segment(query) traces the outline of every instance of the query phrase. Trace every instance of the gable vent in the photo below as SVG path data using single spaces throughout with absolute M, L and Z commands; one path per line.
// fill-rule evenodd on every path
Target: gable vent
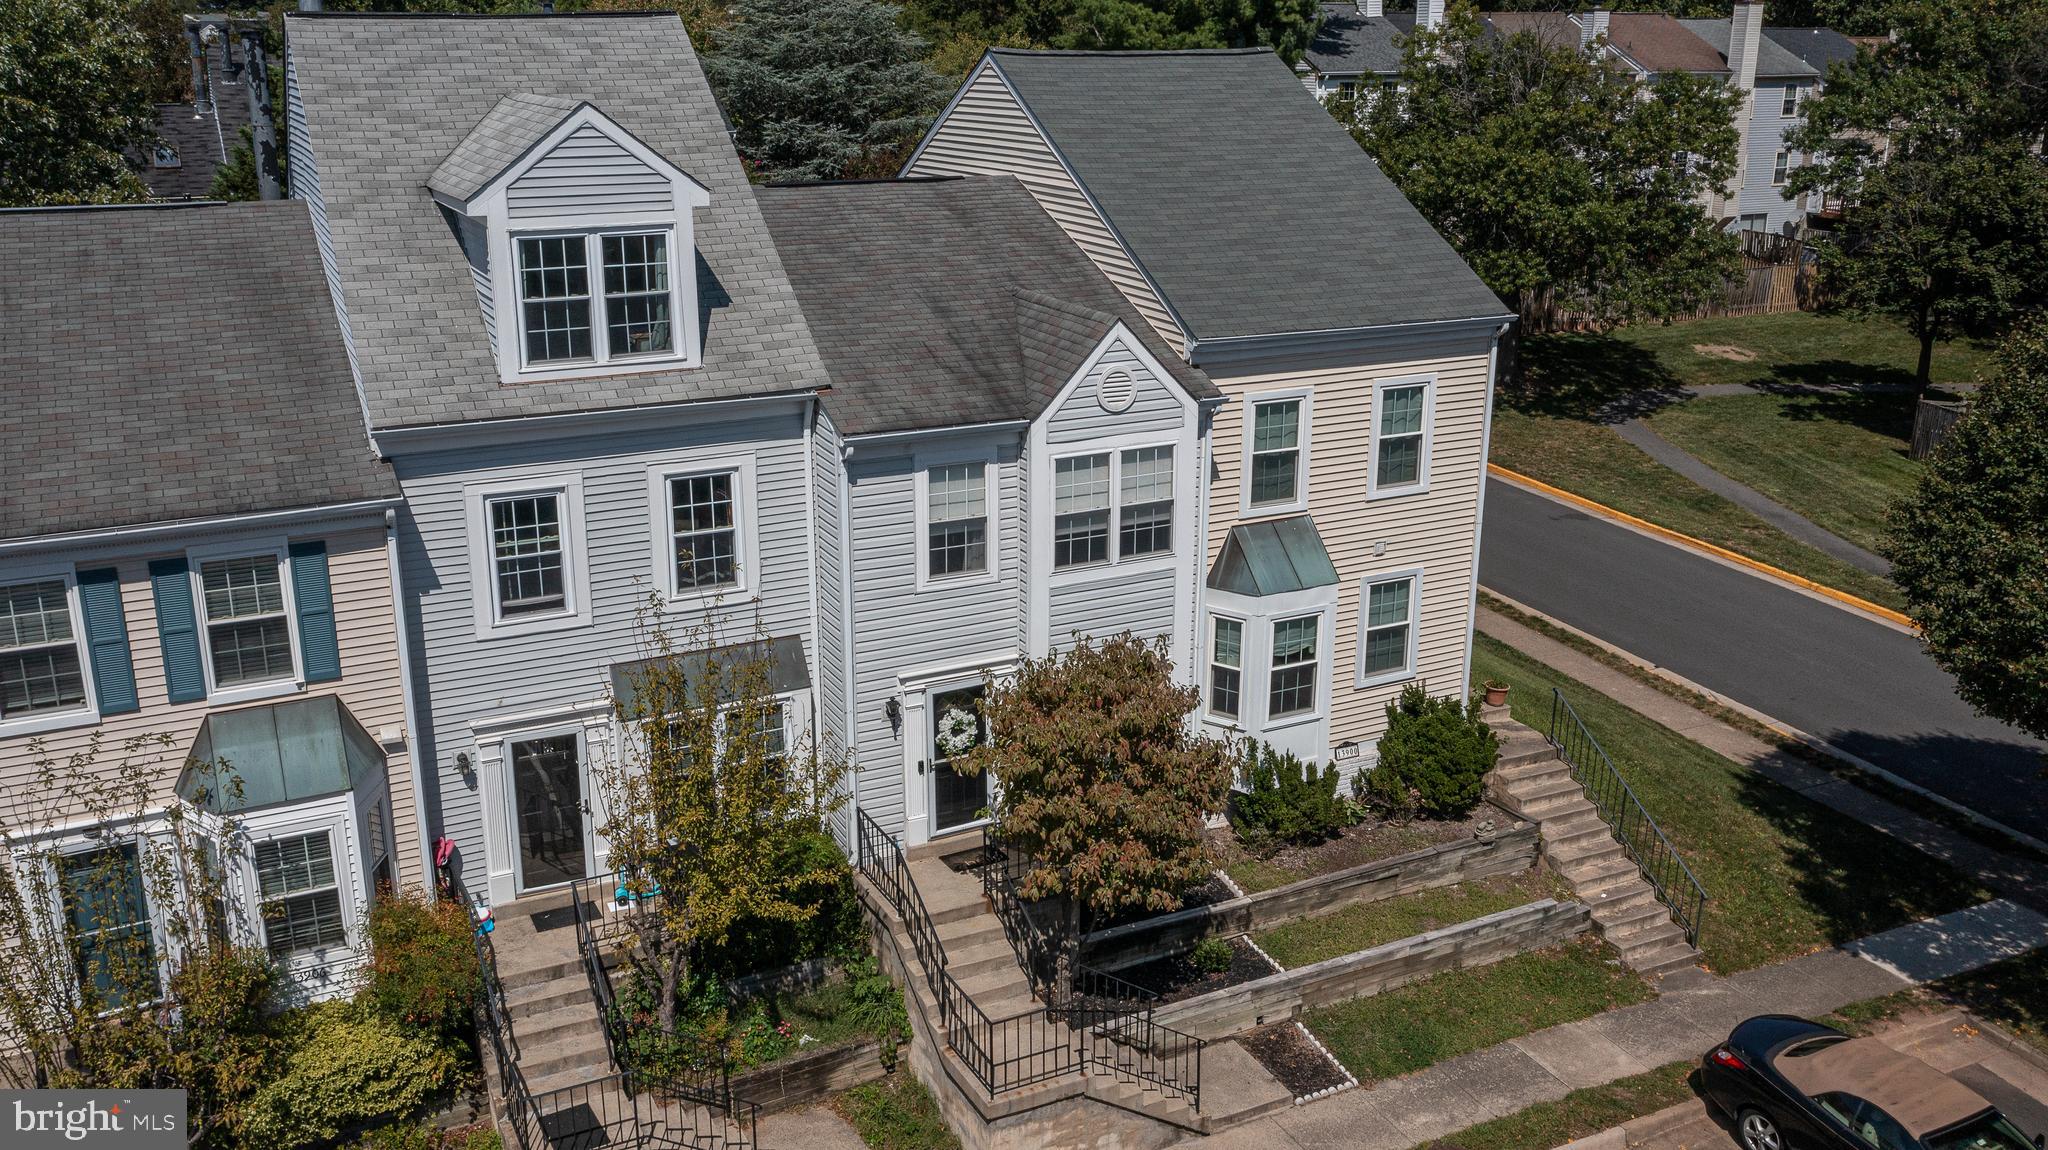
M 1136 383 L 1128 372 L 1112 371 L 1100 379 L 1097 390 L 1097 402 L 1104 411 L 1111 413 L 1121 413 L 1129 409 L 1135 401 Z

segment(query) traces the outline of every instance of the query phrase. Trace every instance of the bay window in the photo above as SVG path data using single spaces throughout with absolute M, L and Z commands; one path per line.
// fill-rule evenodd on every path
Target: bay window
M 1313 712 L 1316 708 L 1316 686 L 1319 666 L 1318 649 L 1319 614 L 1275 621 L 1272 628 L 1268 689 L 1268 718 L 1279 718 Z
M 1217 616 L 1212 618 L 1209 652 L 1209 711 L 1212 715 L 1234 720 L 1240 716 L 1241 707 L 1242 668 L 1244 625 L 1240 620 Z
M 325 830 L 257 843 L 254 854 L 265 937 L 270 954 L 278 959 L 346 942 L 346 928 L 330 833 Z

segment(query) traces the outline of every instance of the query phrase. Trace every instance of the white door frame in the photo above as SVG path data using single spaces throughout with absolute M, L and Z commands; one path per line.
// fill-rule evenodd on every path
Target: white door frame
M 934 829 L 935 806 L 934 779 L 930 764 L 933 716 L 930 705 L 932 695 L 979 684 L 991 677 L 999 680 L 1013 673 L 1018 661 L 1014 652 L 991 657 L 958 661 L 901 672 L 897 675 L 903 722 L 902 733 L 904 802 L 904 844 L 912 846 L 982 827 L 986 820 L 976 820 L 941 831 Z M 994 779 L 990 779 L 990 798 L 997 793 Z

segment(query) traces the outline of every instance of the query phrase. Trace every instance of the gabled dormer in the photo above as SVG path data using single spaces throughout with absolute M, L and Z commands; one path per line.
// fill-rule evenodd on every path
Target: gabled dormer
M 517 93 L 501 99 L 433 171 L 427 187 L 453 222 L 470 262 L 501 378 L 506 383 L 694 367 L 701 362 L 692 214 L 710 203 L 706 188 L 585 100 Z

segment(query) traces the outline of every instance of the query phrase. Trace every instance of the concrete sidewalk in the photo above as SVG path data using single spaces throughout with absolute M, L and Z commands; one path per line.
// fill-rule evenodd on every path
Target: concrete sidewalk
M 2048 946 L 2048 918 L 2010 901 L 2001 900 L 1874 935 L 1855 943 L 1724 978 L 1705 973 L 1665 980 L 1659 999 L 1527 1035 L 1366 1089 L 1350 1091 L 1196 1141 L 1218 1150 L 1403 1150 L 1582 1088 L 1603 1084 L 1677 1061 L 1697 1059 L 1741 1020 L 1764 1012 L 1820 1016 L 1844 1006 Z

